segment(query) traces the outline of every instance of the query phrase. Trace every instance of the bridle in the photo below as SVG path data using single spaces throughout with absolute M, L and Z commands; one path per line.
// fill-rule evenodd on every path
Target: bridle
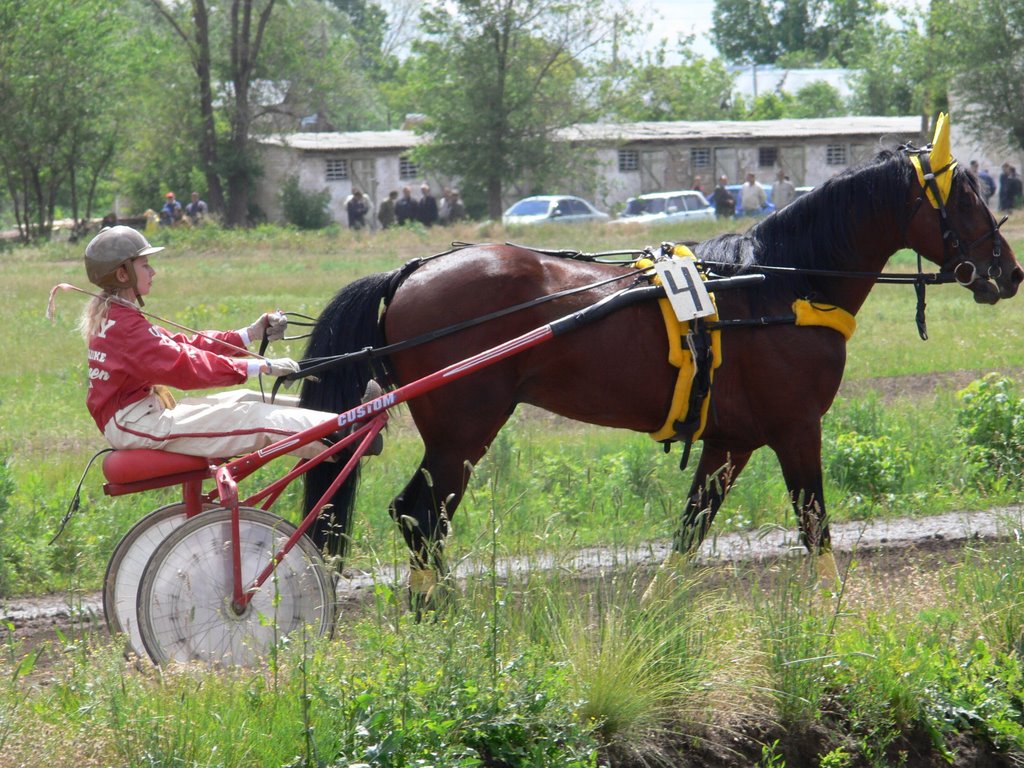
M 997 222 L 994 216 L 989 212 L 992 227 L 989 231 L 965 245 L 950 217 L 946 203 L 948 195 L 940 189 L 938 178 L 946 173 L 953 174 L 956 162 L 952 159 L 936 171 L 931 168 L 931 144 L 919 149 L 908 143 L 898 149 L 917 160 L 923 179 L 923 194 L 917 198 L 914 208 L 903 227 L 903 239 L 907 248 L 911 247 L 907 240 L 907 231 L 911 222 L 923 206 L 929 194 L 939 213 L 939 223 L 944 253 L 944 260 L 939 273 L 951 275 L 961 286 L 968 287 L 979 279 L 979 270 L 970 257 L 970 251 L 978 244 L 989 238 L 993 239 L 992 258 L 986 273 L 986 279 L 995 280 L 1002 276 L 1002 268 L 999 263 L 1001 256 L 1001 246 L 998 231 L 1007 219 L 1006 215 Z M 919 273 L 922 265 L 922 254 L 914 248 L 917 255 Z

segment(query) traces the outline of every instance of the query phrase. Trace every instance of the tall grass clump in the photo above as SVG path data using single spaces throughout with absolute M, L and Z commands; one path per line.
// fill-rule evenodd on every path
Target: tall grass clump
M 711 696 L 716 679 L 721 687 L 738 688 L 737 674 L 730 684 L 723 682 L 722 661 L 717 654 L 717 642 L 725 632 L 720 617 L 723 604 L 717 592 L 707 589 L 698 573 L 677 577 L 671 590 L 650 603 L 640 604 L 635 573 L 615 577 L 604 575 L 574 583 L 569 579 L 550 579 L 542 588 L 532 584 L 530 602 L 517 618 L 528 635 L 571 672 L 566 676 L 580 720 L 593 726 L 613 764 L 622 760 L 644 764 L 674 764 L 665 747 L 700 735 L 711 723 Z
M 808 730 L 821 717 L 828 687 L 826 670 L 836 658 L 834 638 L 842 603 L 842 593 L 833 598 L 827 594 L 806 562 L 792 562 L 806 558 L 793 558 L 783 562 L 773 571 L 767 587 L 756 587 L 753 594 L 755 616 L 760 627 L 764 655 L 776 702 L 777 718 L 783 727 L 798 733 Z

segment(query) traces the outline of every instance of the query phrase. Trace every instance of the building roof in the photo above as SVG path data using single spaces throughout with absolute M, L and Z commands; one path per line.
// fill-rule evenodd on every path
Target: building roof
M 385 131 L 333 132 L 302 132 L 273 136 L 262 139 L 260 143 L 266 145 L 289 147 L 308 152 L 348 150 L 404 150 L 415 146 L 424 140 L 421 136 L 412 131 L 402 130 Z
M 828 136 L 840 137 L 871 136 L 889 143 L 918 138 L 921 132 L 921 119 L 917 116 L 890 117 L 870 116 L 847 116 L 834 118 L 789 119 L 746 121 L 645 122 L 616 124 L 581 124 L 564 129 L 560 136 L 571 141 L 622 143 L 679 141 L 684 140 L 777 139 L 781 140 Z
M 847 116 L 835 118 L 764 120 L 758 121 L 693 121 L 579 124 L 559 131 L 557 135 L 567 141 L 605 143 L 629 143 L 716 140 L 793 140 L 811 137 L 843 137 L 866 136 L 890 145 L 921 136 L 921 119 L 917 116 L 888 117 L 876 116 Z M 339 132 L 301 132 L 270 137 L 260 140 L 265 145 L 288 147 L 307 152 L 384 150 L 403 151 L 426 141 L 428 137 L 406 130 Z

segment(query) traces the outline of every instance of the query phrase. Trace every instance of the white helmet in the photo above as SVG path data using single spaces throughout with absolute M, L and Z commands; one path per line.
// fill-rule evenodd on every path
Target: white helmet
M 124 288 L 135 288 L 137 282 L 133 264 L 135 258 L 163 251 L 163 247 L 153 247 L 140 232 L 127 226 L 119 225 L 104 229 L 88 244 L 85 254 L 85 265 L 89 281 L 106 290 L 116 290 Z M 117 279 L 117 270 L 124 265 L 128 273 L 128 280 L 123 282 Z

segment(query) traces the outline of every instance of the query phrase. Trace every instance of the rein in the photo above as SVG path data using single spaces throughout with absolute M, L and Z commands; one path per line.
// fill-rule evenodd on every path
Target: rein
M 542 296 L 483 315 L 428 332 L 412 338 L 380 347 L 367 347 L 361 350 L 340 355 L 320 358 L 310 358 L 302 361 L 302 370 L 293 376 L 278 378 L 272 390 L 271 402 L 283 383 L 312 376 L 320 372 L 352 363 L 382 357 L 435 340 L 510 314 L 561 298 L 588 291 L 630 278 L 639 283 L 649 270 L 638 272 L 626 272 L 583 285 Z M 417 259 L 406 264 L 401 270 L 411 272 L 427 259 Z M 432 259 L 445 254 L 437 254 L 427 258 Z M 470 244 L 460 244 L 462 248 Z M 312 361 L 312 365 L 304 364 Z M 450 253 L 459 248 L 444 253 Z

